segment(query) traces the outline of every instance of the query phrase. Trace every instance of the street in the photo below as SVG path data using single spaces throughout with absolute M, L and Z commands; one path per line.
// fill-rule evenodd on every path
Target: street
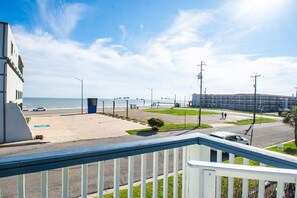
M 121 137 L 100 139 L 84 141 L 72 142 L 57 144 L 41 144 L 19 147 L 1 148 L 0 155 L 2 157 L 10 155 L 32 154 L 67 149 L 71 149 L 106 145 L 107 144 L 113 144 L 123 142 L 148 139 L 153 138 L 159 138 L 169 136 L 175 136 L 192 133 L 201 133 L 208 134 L 214 131 L 228 131 L 242 133 L 249 126 L 237 126 L 235 127 L 202 129 L 190 131 L 169 132 L 163 133 L 159 133 L 155 135 L 139 136 L 125 136 Z M 266 147 L 278 143 L 288 141 L 293 139 L 293 129 L 286 126 L 281 123 L 269 123 L 263 124 L 255 125 L 254 134 L 253 145 L 259 147 Z M 49 197 L 61 197 L 61 177 L 62 179 L 61 169 L 49 171 Z M 32 174 L 26 175 L 26 193 L 27 197 L 40 197 L 40 173 L 36 173 Z M 80 166 L 75 166 L 70 168 L 69 182 L 70 184 L 70 197 L 76 197 L 80 196 Z M 16 197 L 16 177 L 7 178 L 1 179 L 2 189 L 4 197 Z M 93 193 L 97 191 L 97 163 L 89 164 L 89 193 Z M 105 162 L 105 189 L 112 188 L 113 184 L 113 161 L 111 160 Z M 121 185 L 127 184 L 127 173 L 128 167 L 127 158 L 121 158 Z M 140 156 L 135 156 L 135 181 L 140 181 Z M 152 155 L 149 153 L 147 161 L 147 176 L 148 178 L 152 177 Z M 163 152 L 159 152 L 159 174 L 162 174 L 163 168 Z M 173 169 L 173 153 L 171 150 L 170 155 L 170 173 Z

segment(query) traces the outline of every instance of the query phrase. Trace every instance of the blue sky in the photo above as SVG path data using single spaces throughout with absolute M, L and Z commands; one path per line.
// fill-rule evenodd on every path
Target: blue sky
M 0 21 L 8 22 L 11 26 L 25 65 L 25 79 L 24 96 L 47 97 L 79 97 L 79 83 L 74 78 L 83 78 L 85 82 L 86 97 L 110 98 L 124 96 L 150 98 L 150 91 L 146 88 L 154 88 L 154 97 L 173 97 L 175 93 L 180 98 L 199 91 L 197 79 L 198 69 L 197 65 L 201 60 L 206 62 L 203 85 L 208 93 L 253 93 L 253 80 L 249 77 L 255 73 L 260 73 L 263 77 L 259 79 L 259 92 L 271 94 L 292 95 L 297 83 L 296 77 L 297 73 L 297 25 L 296 0 L 230 0 L 196 1 L 192 0 L 178 1 L 167 1 L 153 0 L 147 1 L 125 0 L 110 1 L 94 0 L 85 1 L 25 0 L 3 0 L 0 9 Z

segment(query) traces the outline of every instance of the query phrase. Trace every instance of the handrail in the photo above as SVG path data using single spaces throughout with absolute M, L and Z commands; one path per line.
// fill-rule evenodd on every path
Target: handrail
M 266 180 L 273 181 L 281 181 L 289 183 L 296 183 L 297 175 L 297 170 L 277 168 L 272 168 L 256 166 L 241 165 L 235 164 L 215 163 L 211 162 L 197 161 L 189 161 L 188 166 L 192 168 L 199 168 L 203 170 L 214 171 L 215 171 L 216 176 L 229 176 L 248 179 Z
M 265 164 L 276 167 L 280 168 L 297 169 L 297 158 L 292 156 L 279 153 L 255 147 L 253 147 L 228 141 L 219 139 L 214 137 L 206 136 L 201 136 L 200 135 L 198 144 L 206 145 L 207 146 L 230 153 L 249 159 Z
M 35 154 L 6 157 L 0 158 L 0 177 L 4 177 L 22 174 L 25 174 L 42 171 L 71 166 L 82 164 L 95 162 L 113 159 L 147 153 L 169 149 L 196 144 L 197 144 L 199 136 L 206 136 L 202 134 L 192 134 L 188 135 L 168 137 L 164 138 L 153 139 L 130 142 L 115 144 L 110 144 L 102 146 L 76 149 L 63 150 L 61 151 L 47 152 Z
M 197 133 L 187 135 L 175 136 L 145 140 L 106 145 L 102 146 L 58 151 L 8 157 L 4 157 L 0 159 L 0 177 L 5 177 L 10 176 L 54 169 L 95 162 L 108 160 L 153 152 L 197 144 L 205 145 L 206 146 L 228 152 L 275 167 L 282 168 L 297 169 L 297 158 L 282 154 L 265 150 L 258 148 L 239 144 Z

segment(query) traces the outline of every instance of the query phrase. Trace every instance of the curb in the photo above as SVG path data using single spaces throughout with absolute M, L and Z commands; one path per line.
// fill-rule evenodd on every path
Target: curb
M 41 144 L 50 143 L 48 142 L 47 142 L 39 140 L 30 140 L 26 141 L 15 142 L 0 144 L 0 148 L 14 147 L 21 146 L 33 145 L 37 144 Z

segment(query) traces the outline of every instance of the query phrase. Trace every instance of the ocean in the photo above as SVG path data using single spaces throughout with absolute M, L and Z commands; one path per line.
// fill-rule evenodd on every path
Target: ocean
M 38 107 L 45 107 L 45 108 L 50 110 L 65 109 L 80 109 L 81 107 L 81 99 L 75 98 L 38 98 L 24 97 L 23 99 L 23 103 L 24 109 L 32 109 Z M 135 104 L 140 107 L 144 106 L 148 106 L 147 107 L 151 105 L 151 103 L 150 99 L 145 99 L 145 103 L 143 100 L 129 99 L 129 103 L 127 104 Z M 107 108 L 112 107 L 112 101 L 115 99 L 98 99 L 98 103 L 97 104 L 98 108 L 102 107 L 104 100 L 104 106 Z M 115 102 L 116 107 L 126 107 L 126 100 L 124 99 L 116 99 Z M 84 108 L 87 108 L 87 99 L 84 99 Z M 154 100 L 153 102 L 161 102 L 162 104 L 162 101 L 158 101 Z M 173 103 L 172 101 L 168 101 L 169 103 Z

